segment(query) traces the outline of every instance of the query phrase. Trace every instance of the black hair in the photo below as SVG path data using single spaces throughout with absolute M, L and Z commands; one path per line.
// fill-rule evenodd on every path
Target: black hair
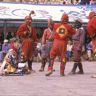
M 79 28 L 83 25 L 82 24 L 80 21 L 76 20 L 74 24 L 74 27 L 78 29 Z

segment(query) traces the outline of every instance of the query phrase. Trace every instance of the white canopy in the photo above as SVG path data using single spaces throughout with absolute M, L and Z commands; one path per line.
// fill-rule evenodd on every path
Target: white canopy
M 2 19 L 6 20 L 6 19 L 10 20 L 14 19 L 18 20 L 21 19 L 25 19 L 23 18 L 27 15 L 29 15 L 30 11 L 33 10 L 35 11 L 35 15 L 32 16 L 33 19 L 36 20 L 34 19 L 39 20 L 45 20 L 49 18 L 51 18 L 55 21 L 60 21 L 60 19 L 62 15 L 64 12 L 68 14 L 70 19 L 68 20 L 71 22 L 75 20 L 73 19 L 80 18 L 85 22 L 89 22 L 88 21 L 87 17 L 89 13 L 91 10 L 96 11 L 96 5 L 45 5 L 41 4 L 37 5 L 28 4 L 22 3 L 24 4 L 18 3 L 7 3 L 1 2 L 0 5 L 0 17 L 1 21 Z

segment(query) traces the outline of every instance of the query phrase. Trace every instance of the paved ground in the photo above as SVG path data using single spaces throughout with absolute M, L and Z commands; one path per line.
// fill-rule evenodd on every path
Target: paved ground
M 60 63 L 56 62 L 54 67 L 56 71 L 49 77 L 46 77 L 45 74 L 47 69 L 46 69 L 44 70 L 46 71 L 41 73 L 38 71 L 40 67 L 40 63 L 35 63 L 34 62 L 33 67 L 36 71 L 37 72 L 30 75 L 20 76 L 6 76 L 0 77 L 0 96 L 96 96 L 96 78 L 91 78 L 92 75 L 96 73 L 96 62 L 83 62 L 84 70 L 85 74 L 83 75 L 68 75 L 72 67 L 73 63 L 74 62 L 69 62 L 67 63 L 65 72 L 66 76 L 64 77 L 60 77 L 59 74 L 59 64 Z M 47 68 L 47 66 L 45 67 Z

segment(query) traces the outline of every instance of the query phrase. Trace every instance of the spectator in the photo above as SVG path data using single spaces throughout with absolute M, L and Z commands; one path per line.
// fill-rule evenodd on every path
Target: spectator
M 92 52 L 93 54 L 92 49 L 92 42 L 91 42 L 86 45 L 86 46 L 88 59 L 90 61 L 92 61 Z
M 90 0 L 81 0 L 80 4 L 85 5 L 86 4 L 90 4 Z
M 10 38 L 11 40 L 14 36 L 14 33 L 10 32 L 9 31 L 6 37 L 6 40 L 7 38 L 10 42 Z
M 4 38 L 4 33 L 2 31 L 0 34 L 0 44 L 3 44 Z
M 0 61 L 2 61 L 8 51 L 10 47 L 10 45 L 7 39 L 5 39 L 3 44 L 2 45 L 2 51 L 0 53 Z
M 41 55 L 41 43 L 37 43 L 37 52 L 38 50 L 37 56 L 37 60 L 38 62 L 42 60 Z
M 69 40 L 67 46 L 67 51 L 66 53 L 67 57 L 67 61 L 68 59 L 69 61 L 72 56 L 72 48 L 73 46 L 72 41 Z
M 91 5 L 95 4 L 94 0 L 90 0 L 90 5 Z

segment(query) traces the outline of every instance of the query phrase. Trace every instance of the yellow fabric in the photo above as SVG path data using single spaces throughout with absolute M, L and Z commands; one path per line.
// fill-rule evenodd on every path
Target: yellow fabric
M 9 64 L 6 69 L 7 69 L 7 73 L 14 73 L 16 71 L 16 67 L 15 69 L 11 64 Z
M 62 25 L 56 29 L 56 31 L 60 37 L 64 37 L 68 32 L 65 26 L 63 25 Z
M 66 58 L 63 58 L 62 62 L 65 63 L 66 63 Z

